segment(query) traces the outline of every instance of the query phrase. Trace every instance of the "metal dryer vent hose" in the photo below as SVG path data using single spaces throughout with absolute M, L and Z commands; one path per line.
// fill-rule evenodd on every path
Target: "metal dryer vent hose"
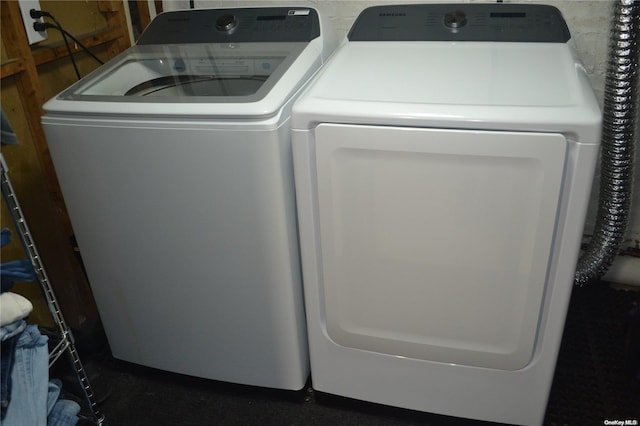
M 609 45 L 609 56 L 605 87 L 601 147 L 601 176 L 598 211 L 593 237 L 579 259 L 574 280 L 575 284 L 581 286 L 599 279 L 608 269 L 616 256 L 627 227 L 632 194 L 634 150 L 637 129 L 636 124 L 637 111 L 638 53 L 640 17 L 640 0 L 616 0 Z

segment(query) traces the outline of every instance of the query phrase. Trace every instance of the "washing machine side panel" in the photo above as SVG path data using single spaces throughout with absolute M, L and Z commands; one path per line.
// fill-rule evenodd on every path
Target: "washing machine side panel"
M 312 365 L 320 366 L 332 356 L 326 353 L 328 339 L 324 317 L 324 300 L 321 288 L 323 279 L 317 200 L 317 188 L 314 135 L 313 131 L 293 129 L 291 133 L 292 137 L 292 149 L 294 168 L 298 228 L 300 243 L 300 254 L 302 267 L 306 322 L 309 339 L 309 355 Z M 317 380 L 321 381 L 328 376 L 321 373 Z M 315 389 L 321 390 L 314 382 Z M 325 370 L 321 367 L 319 371 Z
M 532 360 L 546 280 L 565 159 L 566 141 L 562 135 L 506 132 L 486 132 L 321 124 L 316 128 L 315 137 L 322 288 L 327 333 L 330 339 L 342 346 L 410 358 L 506 370 L 522 369 Z M 478 248 L 472 252 L 460 252 L 464 246 Z
M 141 121 L 59 120 L 49 118 L 44 127 L 60 183 L 114 356 L 132 362 L 189 375 L 239 383 L 287 389 L 302 389 L 308 377 L 308 358 L 295 220 L 295 205 L 288 122 L 271 131 L 212 130 L 199 123 L 162 126 Z

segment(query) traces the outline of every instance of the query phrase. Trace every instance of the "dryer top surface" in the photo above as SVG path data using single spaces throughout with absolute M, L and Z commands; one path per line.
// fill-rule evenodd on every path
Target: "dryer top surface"
M 313 128 L 317 122 L 330 122 L 463 128 L 574 132 L 590 134 L 587 138 L 597 140 L 600 126 L 600 110 L 583 68 L 567 44 L 563 43 L 384 41 L 371 42 L 348 42 L 340 48 L 294 107 L 293 129 Z

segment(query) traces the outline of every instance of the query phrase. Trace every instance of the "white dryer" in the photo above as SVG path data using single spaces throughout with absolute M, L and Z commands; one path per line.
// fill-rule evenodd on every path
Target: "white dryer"
M 570 34 L 558 9 L 541 5 L 485 4 L 417 4 L 373 7 L 361 12 L 347 39 L 294 105 L 292 116 L 292 141 L 313 387 L 319 391 L 416 410 L 505 423 L 538 424 L 542 422 L 560 344 L 599 144 L 601 113 L 584 71 L 568 45 Z
M 165 370 L 223 381 L 285 389 L 302 389 L 309 375 L 308 355 L 298 249 L 290 139 L 290 112 L 293 101 L 326 59 L 332 47 L 316 9 L 295 7 L 271 8 L 201 9 L 170 12 L 159 15 L 141 36 L 137 44 L 45 104 L 42 121 L 60 184 L 113 355 L 120 359 Z

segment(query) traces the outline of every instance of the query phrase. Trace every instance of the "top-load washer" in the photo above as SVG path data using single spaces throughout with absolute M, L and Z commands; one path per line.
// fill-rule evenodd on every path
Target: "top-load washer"
M 542 5 L 486 4 L 416 4 L 367 8 L 360 14 L 342 45 L 294 105 L 292 116 L 292 142 L 313 387 L 320 391 L 406 408 L 463 417 L 516 424 L 538 424 L 542 422 L 560 344 L 599 144 L 601 113 L 584 71 L 569 47 L 569 31 L 558 9 Z
M 275 8 L 197 9 L 158 14 L 134 46 L 45 104 L 42 122 L 68 210 L 113 355 L 122 360 L 190 375 L 237 383 L 285 389 L 302 389 L 308 377 L 308 356 L 298 250 L 290 138 L 290 112 L 293 101 L 329 55 L 331 46 L 323 22 L 315 9 L 297 7 Z

